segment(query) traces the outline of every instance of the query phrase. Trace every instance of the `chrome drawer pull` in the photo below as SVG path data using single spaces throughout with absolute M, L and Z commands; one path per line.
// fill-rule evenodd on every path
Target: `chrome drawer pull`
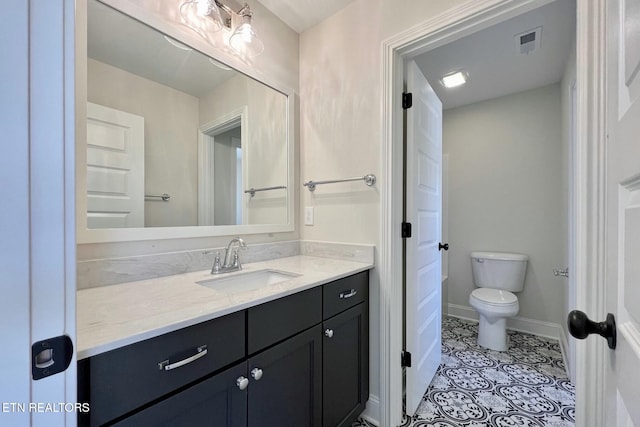
M 195 361 L 205 356 L 208 352 L 206 344 L 197 348 L 197 353 L 191 356 L 180 361 L 174 363 L 170 363 L 168 359 L 159 363 L 158 362 L 159 370 L 169 371 L 180 367 Z
M 342 299 L 345 299 L 350 298 L 356 295 L 357 294 L 357 290 L 355 289 L 350 289 L 352 290 L 342 292 L 339 296 L 341 300 Z

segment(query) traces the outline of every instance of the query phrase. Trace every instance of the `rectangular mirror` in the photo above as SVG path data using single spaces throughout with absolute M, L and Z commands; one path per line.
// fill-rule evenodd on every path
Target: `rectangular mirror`
M 79 242 L 116 241 L 286 231 L 293 230 L 292 163 L 291 124 L 292 96 L 254 79 L 192 48 L 184 41 L 163 33 L 97 0 L 87 2 L 86 125 L 86 167 L 77 170 L 86 173 L 79 200 Z

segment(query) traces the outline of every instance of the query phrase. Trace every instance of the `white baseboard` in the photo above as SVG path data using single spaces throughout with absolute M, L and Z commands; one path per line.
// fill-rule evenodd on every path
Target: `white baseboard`
M 449 303 L 447 312 L 448 316 L 460 318 L 466 320 L 477 322 L 479 321 L 479 317 L 477 312 L 473 308 L 465 306 L 454 304 Z
M 571 372 L 572 368 L 570 365 L 568 338 L 563 327 L 560 325 L 553 323 L 519 317 L 507 318 L 507 328 L 513 330 L 519 331 L 558 340 L 560 347 L 566 372 L 568 377 L 572 378 Z M 476 322 L 479 322 L 479 316 L 476 310 L 471 307 L 454 304 L 448 304 L 448 315 L 454 317 Z
M 572 368 L 570 365 L 569 353 L 569 349 L 568 338 L 565 332 L 564 328 L 560 327 L 560 346 L 562 354 L 564 364 L 566 372 L 568 377 L 574 381 L 574 379 L 571 374 Z
M 372 394 L 370 394 L 369 399 L 366 405 L 366 409 L 360 416 L 368 422 L 376 426 L 379 426 L 380 412 L 380 402 L 379 397 Z
M 507 328 L 513 330 L 528 333 L 539 336 L 555 339 L 561 341 L 562 328 L 558 324 L 520 317 L 507 318 Z M 478 322 L 479 318 L 477 311 L 471 307 L 454 304 L 448 304 L 448 315 L 450 316 Z M 565 353 L 563 352 L 563 358 Z

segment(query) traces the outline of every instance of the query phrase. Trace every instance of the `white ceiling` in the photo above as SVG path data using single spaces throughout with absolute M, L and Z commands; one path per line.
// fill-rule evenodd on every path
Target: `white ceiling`
M 299 34 L 310 28 L 350 4 L 354 0 L 257 0 Z
M 218 63 L 197 51 L 190 49 L 183 45 L 187 50 L 181 49 L 170 43 L 163 34 L 97 1 L 93 0 L 88 2 L 87 49 L 89 58 L 94 59 L 192 95 L 198 97 L 212 90 L 220 84 L 236 75 L 238 71 L 221 69 Z
M 575 0 L 558 0 L 554 2 L 494 26 L 430 51 L 416 58 L 416 62 L 427 78 L 443 103 L 443 109 L 452 108 L 552 84 L 561 81 L 575 34 Z M 526 55 L 517 54 L 515 35 L 540 27 L 542 27 L 540 48 Z M 466 85 L 451 89 L 445 89 L 438 80 L 444 75 L 455 70 L 464 70 L 470 75 Z

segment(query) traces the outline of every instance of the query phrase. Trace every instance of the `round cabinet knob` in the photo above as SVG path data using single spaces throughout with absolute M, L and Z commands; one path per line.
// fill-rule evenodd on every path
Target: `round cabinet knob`
M 249 380 L 243 376 L 241 376 L 237 379 L 236 383 L 237 387 L 241 390 L 242 390 L 246 389 L 249 384 Z
M 251 375 L 256 381 L 261 379 L 263 375 L 263 371 L 259 368 L 255 368 L 251 370 Z
M 326 329 L 324 332 L 325 336 L 329 338 L 332 338 L 334 333 L 335 332 L 331 329 Z

